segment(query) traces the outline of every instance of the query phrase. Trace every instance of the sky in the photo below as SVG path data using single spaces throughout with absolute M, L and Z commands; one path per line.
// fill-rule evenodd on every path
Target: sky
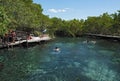
M 117 10 L 120 10 L 120 0 L 33 0 L 33 2 L 41 5 L 43 10 L 43 14 L 47 15 L 51 18 L 53 17 L 57 17 L 65 20 L 80 19 L 87 19 L 87 17 L 92 16 L 98 16 L 103 15 L 101 14 L 108 12 L 106 13 L 112 14 L 117 12 Z

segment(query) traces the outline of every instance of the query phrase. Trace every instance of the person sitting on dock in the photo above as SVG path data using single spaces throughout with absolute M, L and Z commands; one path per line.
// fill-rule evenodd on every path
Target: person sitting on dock
M 29 34 L 27 34 L 27 40 L 33 39 L 31 38 L 33 37 Z

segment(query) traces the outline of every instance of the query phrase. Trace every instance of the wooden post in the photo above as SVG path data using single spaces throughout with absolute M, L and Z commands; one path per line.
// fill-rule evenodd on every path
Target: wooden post
M 18 38 L 20 48 L 22 45 L 20 42 L 20 40 L 22 39 Z
M 26 43 L 28 49 L 28 40 L 26 40 Z
M 6 47 L 7 45 L 7 49 L 9 49 L 9 44 L 7 42 Z
M 41 41 L 39 41 L 39 46 L 41 43 Z
M 11 45 L 12 50 L 13 49 L 13 45 Z
M 21 44 L 19 39 L 19 44 L 20 48 L 23 47 L 22 44 L 22 42 Z

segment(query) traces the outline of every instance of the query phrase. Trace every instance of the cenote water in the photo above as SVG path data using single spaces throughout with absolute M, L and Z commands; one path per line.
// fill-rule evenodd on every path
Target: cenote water
M 33 46 L 35 47 L 24 48 L 16 47 L 13 49 L 5 49 L 0 50 L 0 81 L 120 81 L 120 44 L 117 42 L 115 42 L 107 40 L 98 39 L 74 38 L 57 38 L 53 40 L 44 44 Z M 54 52 L 53 50 L 56 46 L 60 48 L 60 52 Z M 87 43 L 86 40 L 90 40 Z M 92 42 L 92 41 L 96 41 L 97 42 Z

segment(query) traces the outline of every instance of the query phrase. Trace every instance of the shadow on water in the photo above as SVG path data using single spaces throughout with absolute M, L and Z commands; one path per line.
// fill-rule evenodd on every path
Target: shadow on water
M 115 60 L 120 58 L 119 54 L 120 56 L 119 50 L 120 48 L 118 43 L 108 42 L 110 41 L 100 40 L 94 39 L 95 42 L 93 42 L 93 39 L 88 39 L 90 40 L 86 42 L 86 38 L 58 38 L 53 41 L 43 45 L 37 45 L 33 47 L 27 48 L 29 49 L 19 48 L 15 48 L 12 50 L 0 50 L 0 80 L 3 81 L 120 81 L 119 75 L 120 77 L 120 71 L 119 66 L 120 68 L 120 62 Z M 60 52 L 54 52 L 53 50 L 56 46 L 60 48 Z

